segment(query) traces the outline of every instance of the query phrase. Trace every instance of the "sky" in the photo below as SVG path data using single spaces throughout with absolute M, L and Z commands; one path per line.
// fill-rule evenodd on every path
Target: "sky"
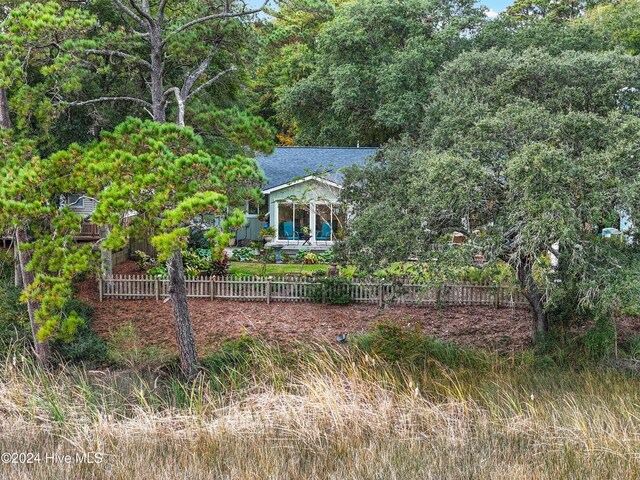
M 485 0 L 479 3 L 489 8 L 488 16 L 495 17 L 499 13 L 505 10 L 509 6 L 514 2 L 510 0 Z

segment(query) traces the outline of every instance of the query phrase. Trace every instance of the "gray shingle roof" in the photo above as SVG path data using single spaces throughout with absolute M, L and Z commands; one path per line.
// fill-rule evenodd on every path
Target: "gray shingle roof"
M 267 189 L 287 183 L 295 179 L 319 172 L 329 172 L 328 178 L 341 184 L 342 178 L 338 171 L 343 168 L 355 164 L 364 165 L 365 159 L 376 152 L 376 148 L 307 147 L 306 147 L 277 147 L 271 155 L 261 155 L 256 158 L 268 179 L 263 189 Z

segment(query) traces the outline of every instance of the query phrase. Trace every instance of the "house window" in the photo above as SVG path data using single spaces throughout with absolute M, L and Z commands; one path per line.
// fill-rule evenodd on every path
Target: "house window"
M 344 214 L 343 210 L 339 204 L 317 204 L 315 211 L 315 237 L 316 241 L 335 241 L 337 236 L 344 228 L 346 217 Z
M 278 239 L 283 240 L 302 240 L 306 235 L 311 234 L 310 227 L 310 204 L 299 204 L 291 202 L 278 203 Z
M 74 208 L 79 209 L 84 208 L 84 195 L 76 194 L 69 194 L 68 197 L 67 201 L 70 208 Z
M 259 203 L 248 199 L 245 203 L 245 214 L 248 216 L 258 216 L 261 212 L 265 213 L 268 209 L 266 199 L 264 196 Z

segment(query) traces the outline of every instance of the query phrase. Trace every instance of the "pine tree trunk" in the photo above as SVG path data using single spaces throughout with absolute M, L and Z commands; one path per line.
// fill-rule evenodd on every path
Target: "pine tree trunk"
M 8 129 L 12 126 L 9 114 L 9 109 L 7 96 L 6 89 L 0 87 L 0 129 Z
M 532 315 L 533 319 L 532 326 L 534 340 L 538 335 L 545 334 L 548 330 L 548 321 L 543 302 L 543 295 L 539 290 L 533 278 L 533 261 L 530 258 L 522 259 L 516 269 L 517 277 L 521 286 L 523 295 L 527 298 L 532 308 Z
M 164 71 L 164 63 L 161 30 L 157 25 L 150 29 L 151 63 L 151 95 L 152 113 L 154 121 L 160 123 L 165 123 L 166 117 L 165 107 L 166 107 L 164 87 L 163 77 Z
M 174 324 L 176 339 L 179 350 L 181 368 L 185 375 L 190 379 L 194 378 L 197 373 L 198 361 L 193 331 L 189 313 L 187 298 L 186 283 L 182 255 L 180 250 L 176 249 L 173 255 L 167 262 L 170 298 L 173 305 Z
M 50 349 L 48 340 L 42 341 L 38 340 L 38 333 L 41 327 L 36 320 L 36 313 L 40 307 L 39 302 L 30 299 L 27 303 L 28 312 L 33 338 L 36 357 L 40 365 L 47 366 L 50 358 Z M 15 247 L 18 251 L 19 267 L 22 273 L 23 285 L 26 290 L 35 282 L 35 276 L 33 272 L 25 269 L 31 260 L 31 251 L 20 248 L 23 244 L 28 243 L 28 236 L 25 228 L 18 228 L 16 231 L 16 243 Z
M 20 262 L 16 239 L 14 235 L 13 243 L 14 257 L 14 286 L 18 288 L 22 288 L 23 286 L 22 270 L 20 266 Z

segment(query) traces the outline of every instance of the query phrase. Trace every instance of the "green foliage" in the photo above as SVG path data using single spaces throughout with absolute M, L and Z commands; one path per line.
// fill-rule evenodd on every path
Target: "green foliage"
M 231 387 L 241 387 L 243 380 L 256 367 L 256 352 L 260 347 L 257 341 L 249 336 L 244 335 L 237 339 L 229 340 L 222 343 L 220 347 L 216 350 L 204 355 L 201 361 L 201 365 L 204 370 L 208 371 L 214 390 L 224 390 Z
M 296 253 L 294 257 L 297 262 L 304 262 L 305 256 L 310 253 L 310 249 L 300 248 Z
M 25 346 L 28 344 L 31 335 L 29 321 L 26 306 L 20 302 L 21 289 L 14 287 L 7 281 L 3 280 L 0 284 L 0 351 L 4 350 L 9 345 L 14 343 Z
M 584 344 L 590 358 L 596 360 L 605 358 L 611 356 L 615 348 L 616 334 L 615 327 L 611 318 L 603 317 L 597 317 L 594 325 L 586 334 L 584 340 Z
M 430 361 L 435 361 L 452 368 L 468 367 L 480 372 L 487 368 L 491 358 L 481 352 L 463 348 L 450 343 L 425 336 L 418 328 L 407 328 L 398 323 L 390 322 L 378 322 L 369 332 L 351 337 L 350 344 L 362 351 L 388 362 L 403 364 L 414 364 L 422 367 Z
M 384 0 L 363 0 L 356 2 L 345 2 L 336 9 L 334 18 L 325 24 L 318 35 L 315 56 L 315 68 L 307 76 L 288 88 L 282 89 L 277 107 L 280 118 L 297 127 L 295 140 L 298 144 L 327 145 L 379 145 L 402 132 L 414 132 L 423 114 L 423 108 L 428 102 L 435 74 L 443 63 L 453 58 L 470 44 L 470 35 L 485 19 L 482 9 L 475 7 L 472 1 L 465 0 L 443 3 L 414 0 L 399 2 Z M 297 56 L 306 56 L 306 51 L 296 50 Z
M 353 288 L 351 285 L 351 280 L 347 278 L 339 276 L 327 277 L 318 279 L 319 285 L 313 289 L 310 296 L 313 301 L 320 302 L 324 302 L 330 304 L 345 305 L 353 303 Z
M 209 270 L 210 275 L 216 276 L 220 276 L 225 275 L 228 273 L 230 266 L 230 260 L 226 254 L 221 257 L 212 260 Z
M 261 237 L 270 236 L 274 236 L 275 234 L 275 228 L 271 226 L 269 227 L 267 227 L 260 230 L 260 235 Z
M 168 276 L 168 272 L 166 267 L 164 266 L 157 266 L 151 268 L 147 270 L 147 274 L 153 276 L 157 276 L 162 278 L 166 278 Z
M 257 257 L 254 248 L 250 247 L 244 247 L 240 248 L 234 249 L 231 259 L 233 261 L 254 261 Z
M 211 154 L 204 150 L 202 139 L 190 129 L 172 125 L 129 119 L 110 133 L 103 133 L 101 141 L 82 149 L 76 146 L 58 154 L 60 158 L 67 158 L 75 165 L 77 174 L 83 171 L 85 182 L 81 187 L 100 201 L 93 216 L 94 223 L 111 225 L 110 234 L 104 245 L 112 249 L 123 244 L 133 233 L 152 232 L 151 242 L 157 247 L 160 261 L 170 257 L 175 249 L 185 250 L 189 236 L 189 224 L 192 219 L 206 214 L 223 215 L 230 201 L 236 203 L 241 199 L 255 196 L 263 177 L 253 159 L 238 155 L 226 157 Z M 220 229 L 212 228 L 206 235 L 213 247 L 214 254 L 218 255 L 228 243 L 230 231 L 244 223 L 243 213 L 235 209 L 223 222 Z M 139 214 L 127 225 L 121 224 L 120 219 L 129 210 L 136 210 Z
M 29 132 L 42 139 L 47 136 L 53 123 L 66 107 L 63 102 L 59 101 L 61 95 L 77 93 L 82 87 L 82 80 L 85 70 L 77 58 L 71 52 L 88 32 L 96 26 L 96 19 L 81 9 L 73 8 L 63 8 L 58 2 L 23 2 L 9 9 L 3 22 L 3 28 L 0 34 L 0 87 L 7 88 L 9 100 L 14 119 L 14 128 L 21 133 Z
M 182 251 L 183 261 L 184 266 L 186 272 L 195 272 L 195 274 L 189 276 L 197 276 L 200 272 L 204 272 L 209 270 L 211 263 L 211 257 L 207 256 L 203 257 L 194 251 L 190 250 Z
M 627 353 L 632 359 L 640 360 L 640 335 L 635 335 L 628 340 L 625 345 Z
M 50 344 L 53 352 L 58 354 L 63 361 L 82 362 L 86 362 L 93 365 L 103 365 L 107 359 L 107 345 L 105 341 L 91 329 L 93 310 L 91 306 L 77 299 L 69 299 L 65 305 L 64 309 L 68 312 L 74 311 L 83 322 L 77 327 L 72 337 L 65 340 L 61 339 L 57 339 Z
M 581 22 L 593 26 L 593 28 L 604 34 L 613 44 L 622 46 L 630 53 L 635 55 L 640 54 L 640 3 L 636 0 L 623 0 L 616 2 L 599 4 L 586 12 Z
M 331 249 L 324 251 L 317 254 L 317 255 L 319 262 L 324 263 L 331 263 L 335 261 L 335 255 L 334 250 Z
M 138 250 L 134 253 L 134 257 L 136 261 L 136 264 L 140 270 L 147 270 L 153 267 L 158 266 L 156 260 L 149 255 L 143 251 Z
M 165 350 L 155 346 L 148 346 L 140 337 L 139 331 L 135 327 L 133 323 L 129 322 L 120 325 L 110 332 L 110 336 L 106 346 L 108 347 L 107 356 L 108 360 L 117 366 L 127 368 L 136 371 L 147 370 L 151 370 L 176 363 L 176 357 Z
M 41 341 L 49 337 L 69 338 L 82 321 L 74 311 L 64 311 L 64 305 L 73 293 L 73 281 L 81 275 L 97 267 L 97 255 L 90 244 L 78 244 L 73 237 L 79 233 L 81 218 L 67 207 L 62 205 L 60 199 L 74 188 L 70 188 L 72 166 L 58 158 L 39 158 L 34 142 L 22 139 L 8 131 L 1 132 L 0 153 L 5 162 L 0 167 L 0 230 L 4 231 L 19 228 L 30 236 L 28 244 L 21 244 L 21 248 L 30 259 L 26 270 L 34 271 L 35 281 L 24 290 L 21 297 L 23 301 L 36 300 L 40 305 L 34 320 L 39 325 L 38 336 Z
M 503 50 L 465 53 L 443 67 L 427 108 L 420 137 L 391 143 L 365 166 L 347 169 L 342 200 L 359 213 L 351 222 L 352 232 L 341 247 L 343 255 L 362 266 L 391 264 L 413 258 L 435 270 L 440 264 L 455 270 L 471 263 L 474 254 L 482 251 L 488 263 L 503 262 L 512 266 L 531 301 L 549 307 L 569 300 L 575 308 L 592 309 L 607 296 L 614 311 L 616 292 L 622 293 L 620 278 L 635 286 L 633 260 L 637 258 L 637 247 L 597 240 L 596 233 L 623 210 L 636 225 L 637 216 L 640 143 L 638 59 L 618 52 L 594 53 L 567 52 L 556 56 L 532 49 L 519 54 Z M 440 241 L 456 232 L 463 232 L 468 240 L 463 246 L 447 246 Z M 548 252 L 557 251 L 559 265 L 553 268 Z
M 205 231 L 199 228 L 193 227 L 189 229 L 189 236 L 187 244 L 187 248 L 190 250 L 205 249 L 209 249 L 210 243 L 208 239 L 206 238 Z

